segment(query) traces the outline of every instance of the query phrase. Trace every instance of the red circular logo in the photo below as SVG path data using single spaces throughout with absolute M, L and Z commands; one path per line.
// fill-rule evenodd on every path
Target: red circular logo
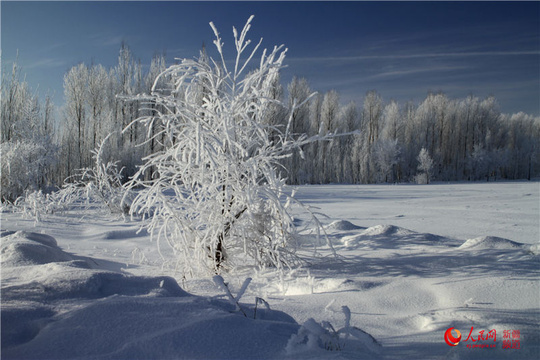
M 457 346 L 461 339 L 461 335 L 460 331 L 452 327 L 448 329 L 447 329 L 444 335 L 444 338 L 446 342 L 449 346 Z M 455 338 L 452 334 L 452 330 L 455 330 L 456 334 L 457 332 L 457 337 Z

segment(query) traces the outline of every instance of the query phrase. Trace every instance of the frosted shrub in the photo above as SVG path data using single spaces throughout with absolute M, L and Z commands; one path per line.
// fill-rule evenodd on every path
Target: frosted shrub
M 83 171 L 81 180 L 92 193 L 113 213 L 129 213 L 129 208 L 128 197 L 126 197 L 126 190 L 123 186 L 122 181 L 122 170 L 118 166 L 118 161 L 105 161 L 105 145 L 112 133 L 111 133 L 100 143 L 96 149 L 92 151 L 94 162 L 94 166 Z
M 27 216 L 33 218 L 37 221 L 41 221 L 43 215 L 67 211 L 81 205 L 85 209 L 91 204 L 97 204 L 105 206 L 112 213 L 128 213 L 130 196 L 121 183 L 122 171 L 118 169 L 117 162 L 105 162 L 105 146 L 110 134 L 93 151 L 94 167 L 79 170 L 79 174 L 72 176 L 65 181 L 61 189 L 47 194 L 39 190 L 26 190 L 22 196 L 18 197 L 14 204 L 17 209 Z
M 267 119 L 281 103 L 271 97 L 287 50 L 280 46 L 270 51 L 264 50 L 257 64 L 251 63 L 262 42 L 258 42 L 248 54 L 247 49 L 251 42 L 245 38 L 250 28 L 251 16 L 240 34 L 233 28 L 236 57 L 232 62 L 226 60 L 222 41 L 216 27 L 210 23 L 216 38 L 214 43 L 219 55 L 218 60 L 202 56 L 199 60 L 186 59 L 170 67 L 158 76 L 149 96 L 137 96 L 136 101 L 145 98 L 155 112 L 155 116 L 137 119 L 148 128 L 148 141 L 160 142 L 163 149 L 145 158 L 144 163 L 130 183 L 131 188 L 139 189 L 131 209 L 133 214 L 148 215 L 147 227 L 160 241 L 165 240 L 179 257 L 187 275 L 197 272 L 216 273 L 240 263 L 244 265 L 273 266 L 280 269 L 295 262 L 294 249 L 296 231 L 289 211 L 295 200 L 283 190 L 285 182 L 276 172 L 279 162 L 301 146 L 319 139 L 291 133 L 291 116 L 286 126 L 271 125 Z M 170 87 L 158 86 L 168 82 Z M 304 103 L 292 105 L 295 109 Z
M 112 213 L 122 213 L 127 214 L 129 211 L 129 193 L 122 183 L 122 169 L 118 169 L 118 162 L 109 161 L 105 161 L 106 143 L 112 134 L 110 134 L 99 143 L 97 148 L 92 151 L 94 162 L 93 167 L 79 170 L 79 174 L 70 177 L 56 196 L 56 200 L 60 203 L 69 204 L 85 199 L 87 203 L 96 202 L 105 206 Z
M 55 161 L 55 154 L 53 150 L 42 144 L 28 140 L 21 140 L 13 142 L 5 142 L 0 144 L 0 158 L 1 160 L 0 181 L 1 201 L 6 201 L 13 202 L 27 191 L 36 191 L 43 182 L 44 174 L 44 170 Z
M 21 212 L 25 216 L 33 219 L 37 222 L 41 222 L 44 214 L 53 214 L 65 210 L 62 199 L 59 197 L 59 193 L 44 193 L 40 190 L 35 191 L 26 191 L 25 194 L 17 199 L 14 204 L 14 209 Z
M 319 323 L 310 317 L 299 329 L 297 333 L 292 335 L 287 344 L 285 349 L 288 355 L 292 355 L 304 352 L 318 351 L 323 349 L 327 351 L 347 351 L 354 354 L 362 353 L 371 355 L 380 354 L 381 350 L 381 346 L 379 342 L 369 334 L 362 330 L 350 325 L 351 315 L 351 310 L 346 306 L 342 306 L 341 309 L 345 319 L 343 327 L 337 331 L 329 321 L 323 321 Z

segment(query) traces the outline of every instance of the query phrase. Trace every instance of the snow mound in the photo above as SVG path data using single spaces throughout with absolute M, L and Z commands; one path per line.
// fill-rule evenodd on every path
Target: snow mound
M 204 358 L 209 359 L 270 359 L 287 358 L 286 347 L 301 327 L 292 317 L 280 311 L 271 310 L 268 304 L 255 310 L 255 305 L 242 304 L 242 313 L 230 303 L 215 297 L 211 298 L 194 296 L 184 291 L 173 278 L 165 276 L 137 276 L 102 268 L 106 265 L 101 260 L 73 255 L 64 252 L 52 237 L 35 233 L 13 232 L 2 234 L 2 268 L 1 337 L 2 359 L 180 359 Z M 328 349 L 321 345 L 306 349 L 301 348 L 291 358 L 297 359 L 298 355 L 321 358 L 328 357 Z M 321 282 L 319 288 L 325 289 L 340 286 L 333 282 Z
M 365 228 L 354 224 L 348 221 L 344 220 L 338 220 L 333 222 L 326 226 L 326 229 L 329 230 L 350 231 L 353 230 L 365 229 Z
M 370 227 L 363 231 L 361 235 L 368 236 L 387 236 L 396 235 L 403 236 L 415 234 L 413 231 L 396 226 L 392 225 L 375 225 L 377 226 Z
M 54 247 L 58 246 L 56 240 L 51 236 L 44 234 L 22 231 L 16 232 L 3 232 L 0 237 L 7 237 L 14 236 L 19 238 L 23 238 L 37 242 L 47 246 L 54 246 Z
M 196 358 L 215 359 L 280 358 L 289 338 L 298 331 L 298 325 L 294 323 L 250 319 L 228 310 L 224 303 L 211 303 L 205 298 L 190 296 L 177 298 L 156 298 L 110 297 L 58 316 L 56 320 L 43 327 L 31 340 L 18 346 L 3 349 L 3 358 L 48 359 L 70 358 L 85 359 L 192 359 Z
M 489 236 L 479 237 L 465 241 L 459 248 L 460 249 L 482 250 L 487 249 L 497 249 L 501 250 L 514 249 L 523 249 L 524 245 L 507 239 L 497 237 Z
M 359 230 L 357 234 L 342 237 L 336 241 L 336 245 L 342 244 L 348 249 L 364 248 L 379 249 L 395 249 L 400 248 L 417 249 L 421 248 L 427 251 L 441 246 L 445 248 L 452 246 L 458 246 L 451 239 L 427 233 L 420 233 L 393 225 L 376 225 L 363 230 Z
M 58 247 L 55 239 L 47 235 L 35 233 L 19 231 L 20 232 L 4 233 L 3 232 L 0 245 L 1 263 L 3 267 L 23 266 L 28 265 L 46 264 L 56 262 L 61 262 L 73 260 L 72 256 L 64 252 Z
M 287 296 L 304 295 L 314 294 L 319 293 L 323 293 L 335 291 L 344 287 L 344 285 L 349 285 L 352 280 L 342 279 L 317 279 L 309 276 L 307 277 L 299 277 L 291 281 L 284 284 L 283 294 Z
M 172 296 L 187 296 L 174 279 L 165 276 L 153 277 L 134 276 L 102 270 L 84 269 L 84 262 L 72 262 L 61 264 L 47 264 L 45 268 L 37 268 L 21 273 L 27 282 L 20 284 L 8 285 L 3 287 L 3 300 L 16 300 L 21 298 L 38 301 L 44 300 L 49 301 L 74 298 L 79 299 L 97 299 L 112 296 L 157 296 L 161 297 Z M 31 277 L 31 273 L 36 274 L 33 280 Z
M 70 313 L 74 310 L 84 306 L 85 302 L 117 296 L 142 298 L 183 297 L 190 295 L 181 289 L 175 280 L 169 277 L 141 277 L 100 269 L 98 261 L 69 254 L 59 248 L 55 239 L 47 235 L 20 231 L 2 233 L 1 243 L 2 287 L 2 315 L 1 320 L 3 357 L 8 358 L 9 349 L 30 342 L 44 330 L 51 327 L 59 314 Z M 105 324 L 108 322 L 97 314 L 97 318 Z M 66 301 L 73 302 L 73 306 L 65 305 Z M 58 358 L 59 355 L 51 354 L 50 358 Z M 50 340 L 53 344 L 59 340 Z
M 60 299 L 76 298 L 93 299 L 115 295 L 132 296 L 187 296 L 186 292 L 182 290 L 173 278 L 165 276 L 151 277 L 137 276 L 101 269 L 99 262 L 90 258 L 80 257 L 66 253 L 56 245 L 56 240 L 50 236 L 34 233 L 16 232 L 3 237 L 1 245 L 3 277 L 10 277 L 17 280 L 2 283 L 2 299 L 6 301 L 22 299 L 39 301 L 43 300 L 52 301 Z
M 527 247 L 529 248 L 527 248 L 530 253 L 534 255 L 540 255 L 540 243 L 536 243 L 538 244 L 534 244 Z

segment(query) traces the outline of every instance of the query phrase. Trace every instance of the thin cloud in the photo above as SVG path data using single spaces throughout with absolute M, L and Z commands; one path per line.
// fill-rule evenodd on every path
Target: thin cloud
M 43 47 L 42 52 L 49 52 L 56 51 L 64 47 L 69 45 L 69 42 L 63 41 L 65 42 L 58 42 L 52 43 Z
M 120 45 L 124 39 L 124 37 L 122 36 L 114 36 L 107 39 L 105 39 L 101 41 L 101 45 L 106 46 L 111 46 Z
M 67 65 L 67 61 L 63 59 L 53 58 L 43 58 L 45 59 L 40 59 L 31 63 L 24 65 L 24 68 L 28 69 L 45 68 L 52 68 L 63 67 Z
M 99 34 L 93 34 L 89 36 L 89 37 L 94 45 L 99 46 L 105 47 L 112 46 L 120 45 L 125 38 L 123 35 L 119 35 Z
M 426 67 L 411 69 L 398 70 L 385 72 L 373 75 L 368 77 L 368 79 L 376 79 L 392 77 L 406 76 L 420 74 L 418 73 L 438 72 L 438 73 L 447 71 L 462 70 L 467 69 L 467 67 L 461 66 L 440 66 L 436 67 Z
M 468 57 L 503 56 L 513 56 L 536 55 L 540 55 L 540 51 L 535 50 L 533 51 L 497 51 L 475 52 L 451 52 L 429 53 L 407 54 L 374 55 L 348 56 L 311 57 L 301 57 L 289 58 L 288 61 L 301 62 L 353 62 L 367 60 L 373 60 L 394 59 L 398 60 L 403 59 L 429 58 L 448 57 Z

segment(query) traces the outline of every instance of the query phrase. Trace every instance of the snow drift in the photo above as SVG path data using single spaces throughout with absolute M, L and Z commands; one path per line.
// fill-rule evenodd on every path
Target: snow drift
M 510 240 L 498 237 L 490 236 L 486 236 L 482 237 L 478 237 L 473 239 L 469 239 L 458 248 L 463 249 L 477 250 L 496 249 L 502 250 L 515 249 L 523 249 L 524 245 Z
M 182 290 L 174 279 L 166 276 L 152 277 L 135 276 L 103 269 L 100 260 L 72 255 L 59 248 L 55 239 L 47 235 L 21 231 L 2 233 L 1 251 L 2 255 L 2 355 L 4 359 L 94 359 L 164 359 L 168 358 L 185 359 L 200 358 L 211 359 L 282 358 L 304 356 L 311 357 L 327 350 L 322 339 L 333 337 L 319 325 L 320 331 L 313 334 L 285 313 L 264 308 L 255 311 L 252 306 L 246 306 L 244 317 L 231 304 L 216 298 L 193 296 Z M 378 346 L 372 337 L 358 329 L 347 326 L 346 330 L 357 335 L 355 340 L 352 335 L 348 345 L 353 349 L 361 349 L 366 340 Z M 306 335 L 312 342 L 306 348 L 301 340 L 292 345 L 291 340 Z M 336 344 L 344 342 L 337 333 Z

